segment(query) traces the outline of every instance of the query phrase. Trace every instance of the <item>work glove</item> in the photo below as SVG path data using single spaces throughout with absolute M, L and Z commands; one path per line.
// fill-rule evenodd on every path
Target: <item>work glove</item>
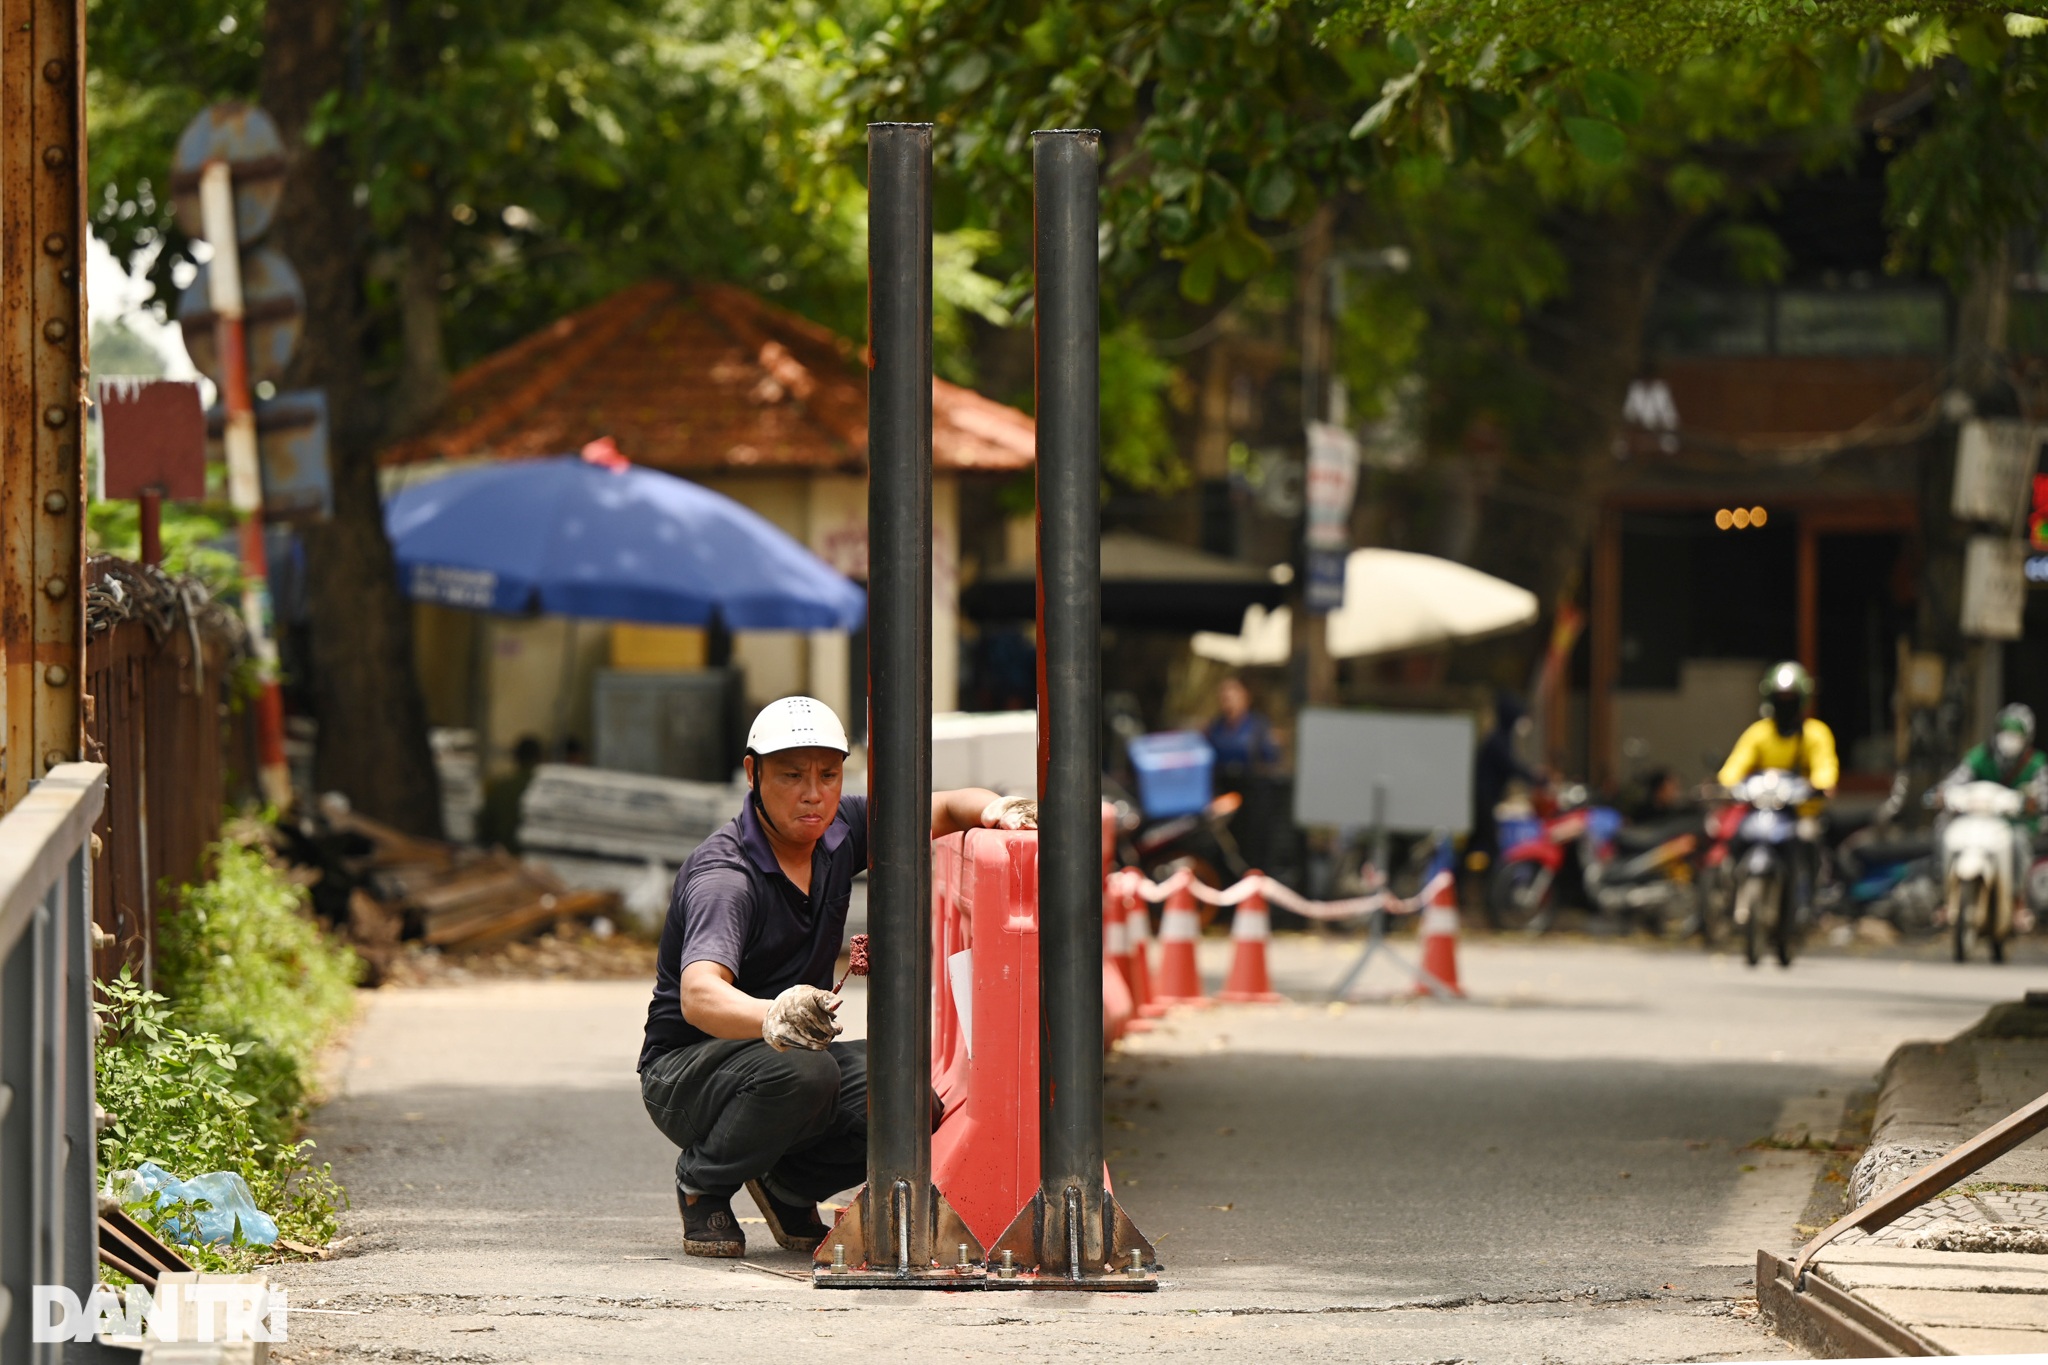
M 986 828 L 1010 830 L 1034 830 L 1038 828 L 1038 801 L 1034 798 L 1015 796 L 999 797 L 987 805 L 981 815 L 981 825 Z
M 796 1048 L 821 1051 L 843 1030 L 834 1017 L 838 1002 L 827 992 L 811 985 L 795 985 L 780 993 L 770 1005 L 762 1026 L 762 1038 L 778 1052 Z

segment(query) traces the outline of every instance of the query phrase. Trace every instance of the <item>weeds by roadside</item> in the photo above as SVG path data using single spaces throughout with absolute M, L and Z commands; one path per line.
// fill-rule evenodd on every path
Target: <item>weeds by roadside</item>
M 349 1015 L 358 965 L 348 947 L 330 941 L 306 911 L 304 892 L 256 848 L 228 841 L 216 849 L 216 878 L 182 892 L 180 907 L 161 921 L 159 944 L 161 994 L 143 988 L 129 973 L 100 985 L 103 1031 L 96 1066 L 100 1106 L 110 1115 L 98 1146 L 102 1171 L 131 1170 L 150 1160 L 184 1178 L 219 1169 L 238 1173 L 247 1181 L 258 1207 L 278 1220 L 281 1245 L 316 1246 L 332 1238 L 344 1196 L 327 1165 L 311 1162 L 311 1143 L 296 1141 L 318 1048 Z M 267 1252 L 240 1244 L 187 1251 L 201 1269 L 244 1270 Z M 159 1231 L 174 1213 L 143 1201 L 128 1205 L 130 1213 Z

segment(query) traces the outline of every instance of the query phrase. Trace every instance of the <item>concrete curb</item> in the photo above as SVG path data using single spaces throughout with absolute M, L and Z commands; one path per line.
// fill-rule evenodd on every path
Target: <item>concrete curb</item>
M 1957 1221 L 1985 1216 L 1987 1200 L 1951 1193 L 1903 1217 L 1884 1238 L 1884 1248 L 1866 1239 L 1857 1251 L 1846 1251 L 1861 1234 L 1844 1235 L 1845 1264 L 1810 1266 L 1803 1284 L 1793 1284 L 1790 1260 L 1760 1250 L 1755 1281 L 1761 1315 L 1777 1334 L 1822 1358 L 1953 1355 L 1957 1329 L 1972 1337 L 2040 1330 L 1997 1311 L 2018 1286 L 2000 1281 L 2001 1293 L 1972 1293 L 1957 1273 L 2007 1275 L 1983 1267 L 2011 1255 L 2011 1274 L 2043 1282 L 2033 1293 L 2048 1291 L 2048 1257 L 2033 1251 L 2032 1228 Z M 1869 1146 L 1851 1173 L 1851 1203 L 1861 1204 L 2048 1090 L 2048 994 L 2030 991 L 2027 1000 L 1994 1006 L 1975 1026 L 1944 1042 L 1911 1042 L 1896 1049 L 1882 1069 Z M 2037 1141 L 1985 1166 L 1962 1186 L 2048 1187 L 2048 1151 Z M 2003 1255 L 1957 1256 L 1953 1267 L 1928 1268 L 1940 1251 L 2004 1251 L 2004 1247 L 1959 1245 L 1956 1233 L 1975 1230 L 2013 1249 Z M 1918 1301 L 1939 1291 L 1942 1307 L 1927 1323 L 1887 1308 Z M 1874 1279 L 1866 1260 L 1879 1251 L 1896 1261 Z M 2010 1197 L 1992 1194 L 1989 1205 Z

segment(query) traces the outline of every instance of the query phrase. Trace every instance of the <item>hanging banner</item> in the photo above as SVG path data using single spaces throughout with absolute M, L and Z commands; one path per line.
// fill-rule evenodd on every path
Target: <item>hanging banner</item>
M 1305 588 L 1305 606 L 1312 615 L 1327 615 L 1343 605 L 1345 559 L 1350 547 L 1350 519 L 1356 488 L 1360 448 L 1352 431 L 1329 423 L 1316 422 L 1308 424 L 1307 441 L 1305 558 L 1308 573 Z

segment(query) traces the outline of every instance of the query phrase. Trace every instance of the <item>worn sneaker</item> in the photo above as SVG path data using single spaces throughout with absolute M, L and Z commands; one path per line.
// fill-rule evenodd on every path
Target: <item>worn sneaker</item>
M 729 1197 L 706 1195 L 687 1195 L 678 1188 L 678 1201 L 685 1232 L 685 1250 L 687 1255 L 720 1258 L 738 1258 L 745 1254 L 744 1234 L 731 1210 Z
M 820 1218 L 815 1203 L 790 1204 L 783 1202 L 767 1191 L 763 1182 L 757 1179 L 747 1182 L 746 1189 L 761 1211 L 768 1227 L 778 1244 L 786 1250 L 807 1255 L 813 1253 L 830 1232 Z

